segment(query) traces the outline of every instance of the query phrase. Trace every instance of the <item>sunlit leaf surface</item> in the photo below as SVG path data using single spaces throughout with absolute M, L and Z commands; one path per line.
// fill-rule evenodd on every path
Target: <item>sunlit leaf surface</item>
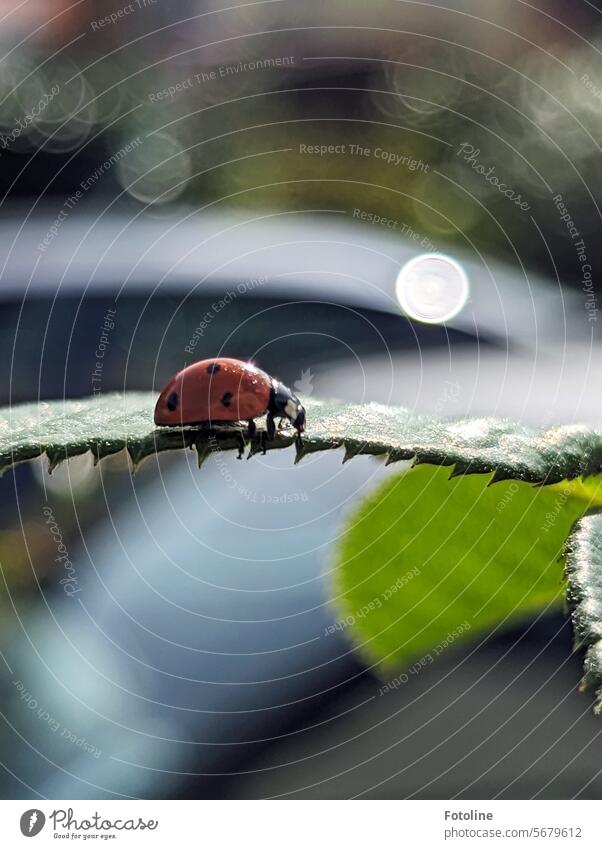
M 280 431 L 267 449 L 295 446 L 297 460 L 312 452 L 344 447 L 346 460 L 358 454 L 384 455 L 388 462 L 412 459 L 415 465 L 370 494 L 350 520 L 338 554 L 335 591 L 339 629 L 347 628 L 364 656 L 384 673 L 407 669 L 416 671 L 465 640 L 477 640 L 516 620 L 529 618 L 562 600 L 562 565 L 563 547 L 575 521 L 602 505 L 602 437 L 582 427 L 564 427 L 538 432 L 497 419 L 438 420 L 399 408 L 314 401 L 307 400 L 307 432 L 300 441 L 291 429 Z M 51 468 L 66 458 L 90 451 L 99 459 L 126 449 L 134 465 L 153 453 L 181 448 L 195 448 L 200 461 L 214 450 L 239 449 L 244 429 L 235 424 L 218 427 L 155 428 L 153 424 L 154 395 L 147 392 L 20 405 L 0 411 L 0 469 L 46 454 Z M 578 638 L 589 646 L 585 680 L 601 682 L 602 531 L 595 518 L 583 519 L 573 539 L 568 570 Z M 252 453 L 261 449 L 257 436 L 247 448 Z

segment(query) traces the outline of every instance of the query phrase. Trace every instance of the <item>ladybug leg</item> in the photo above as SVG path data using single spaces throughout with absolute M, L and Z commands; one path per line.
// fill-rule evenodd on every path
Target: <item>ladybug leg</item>
M 249 451 L 247 455 L 247 459 L 250 459 L 252 457 L 253 453 L 252 441 L 255 436 L 257 431 L 257 427 L 253 419 L 249 419 L 247 422 L 248 428 L 247 432 L 247 436 L 249 441 Z
M 260 445 L 262 450 L 262 454 L 265 455 L 267 454 L 267 435 L 266 431 L 262 430 L 259 435 Z
M 266 423 L 267 438 L 272 441 L 275 437 L 276 429 L 274 417 L 272 413 L 268 413 Z
M 245 442 L 243 434 L 240 430 L 238 433 L 238 452 L 237 459 L 242 459 L 244 454 L 245 446 Z

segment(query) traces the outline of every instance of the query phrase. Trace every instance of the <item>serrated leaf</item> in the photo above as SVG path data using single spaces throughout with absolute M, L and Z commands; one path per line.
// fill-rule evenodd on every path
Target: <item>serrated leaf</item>
M 267 449 L 296 446 L 296 460 L 316 451 L 344 448 L 345 461 L 359 454 L 385 455 L 387 462 L 412 459 L 416 468 L 392 480 L 368 499 L 352 521 L 341 548 L 337 578 L 342 608 L 364 653 L 382 669 L 399 668 L 453 642 L 489 632 L 493 627 L 533 613 L 561 600 L 560 553 L 571 525 L 589 509 L 602 506 L 601 479 L 590 477 L 602 472 L 602 437 L 584 427 L 561 427 L 539 432 L 497 419 L 438 420 L 402 409 L 374 404 L 352 405 L 308 399 L 307 404 L 307 432 L 300 441 L 290 429 L 278 433 Z M 153 413 L 156 396 L 152 393 L 104 394 L 80 400 L 41 402 L 0 409 L 0 472 L 16 463 L 47 454 L 50 469 L 66 458 L 91 451 L 97 460 L 126 448 L 135 466 L 152 453 L 183 448 L 196 448 L 200 464 L 211 451 L 240 448 L 240 426 L 154 428 Z M 602 654 L 599 640 L 602 587 L 596 576 L 602 548 L 593 520 L 583 520 L 573 541 L 569 573 L 578 637 L 589 645 L 586 680 L 602 681 Z M 258 436 L 249 447 L 251 455 L 259 449 Z
M 552 483 L 602 471 L 602 436 L 580 427 L 562 427 L 539 432 L 498 419 L 439 420 L 403 409 L 375 404 L 354 405 L 306 399 L 307 432 L 297 446 L 298 458 L 312 452 L 344 447 L 348 458 L 360 454 L 385 455 L 390 462 L 412 458 L 415 463 L 452 466 L 455 474 L 494 473 L 496 478 Z M 214 428 L 154 428 L 153 413 L 156 394 L 133 392 L 124 395 L 108 394 L 77 400 L 53 401 L 19 405 L 0 410 L 0 470 L 46 453 L 51 466 L 70 456 L 91 450 L 97 459 L 126 448 L 135 464 L 154 452 L 195 446 L 201 456 L 216 445 L 222 450 L 238 449 L 240 428 L 233 426 Z M 288 447 L 296 441 L 291 429 L 281 431 L 267 449 Z
M 602 631 L 602 515 L 591 515 L 583 518 L 577 523 L 568 540 L 566 556 L 566 572 L 568 584 L 567 597 L 572 610 L 576 646 L 586 648 L 582 686 L 597 685 L 595 712 L 602 713 Z

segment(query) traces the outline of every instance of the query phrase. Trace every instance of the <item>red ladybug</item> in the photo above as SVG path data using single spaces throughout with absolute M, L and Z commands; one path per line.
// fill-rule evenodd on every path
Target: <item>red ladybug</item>
M 251 363 L 229 358 L 214 358 L 196 362 L 176 374 L 163 389 L 156 404 L 154 415 L 155 425 L 176 426 L 230 422 L 247 421 L 250 438 L 257 432 L 254 419 L 267 413 L 266 431 L 269 439 L 275 436 L 275 417 L 288 418 L 299 434 L 303 432 L 305 425 L 305 410 L 297 397 L 284 385 Z

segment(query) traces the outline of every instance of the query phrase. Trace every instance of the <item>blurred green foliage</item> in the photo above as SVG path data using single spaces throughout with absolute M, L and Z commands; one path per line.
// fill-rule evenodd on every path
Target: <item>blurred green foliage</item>
M 467 475 L 450 480 L 447 469 L 424 465 L 395 476 L 370 495 L 347 521 L 337 558 L 334 592 L 340 627 L 348 628 L 360 651 L 385 677 L 401 671 L 402 677 L 393 684 L 404 683 L 443 652 L 470 641 L 475 643 L 521 620 L 528 620 L 560 603 L 563 596 L 563 548 L 574 522 L 588 510 L 602 506 L 602 477 L 541 487 L 517 481 L 502 481 L 492 485 L 489 475 Z

